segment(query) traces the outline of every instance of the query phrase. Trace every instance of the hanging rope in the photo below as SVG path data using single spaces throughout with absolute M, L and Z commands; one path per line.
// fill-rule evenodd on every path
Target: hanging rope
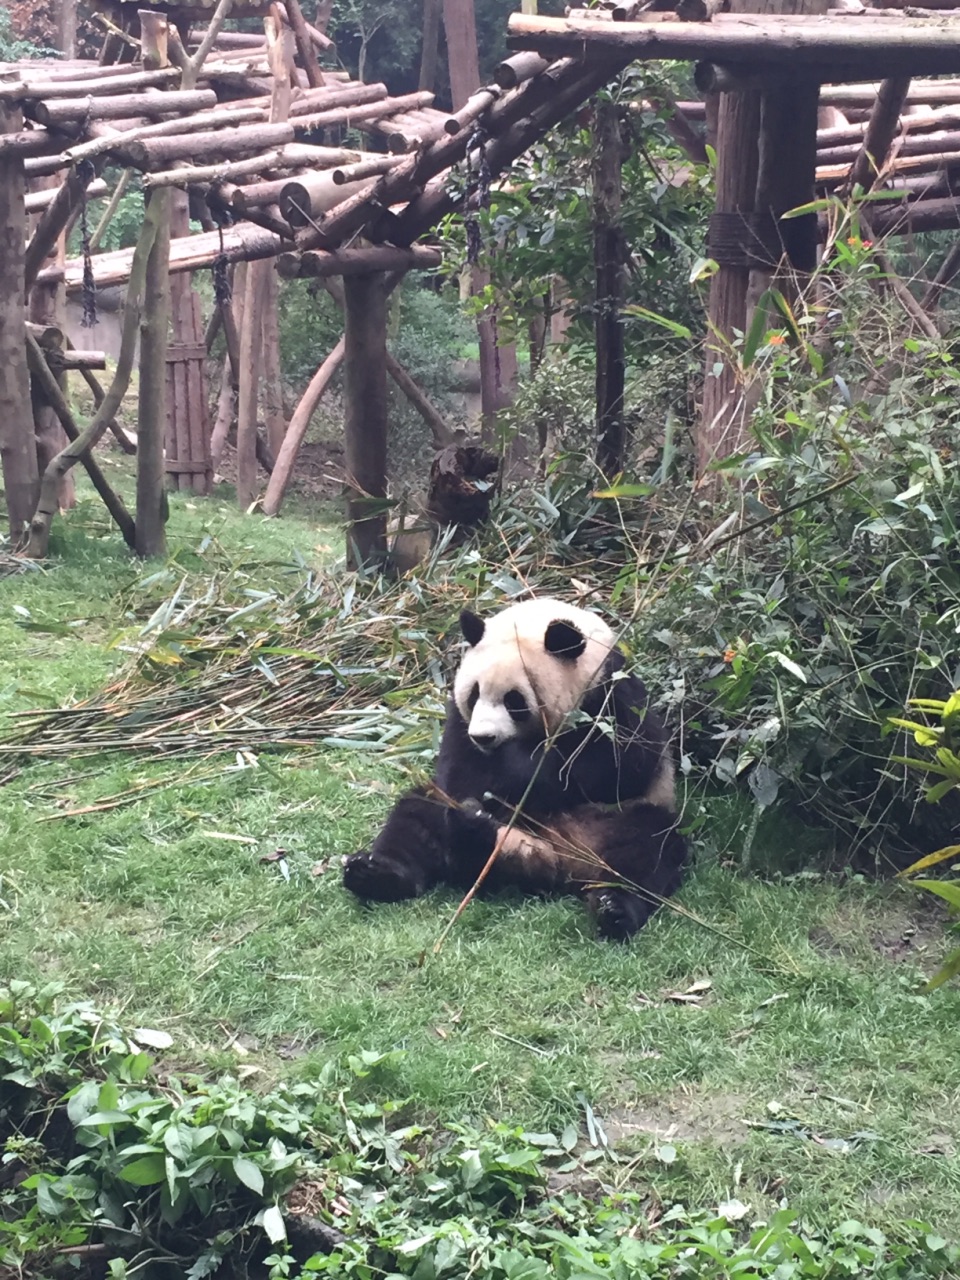
M 219 239 L 219 252 L 211 267 L 215 299 L 218 307 L 222 310 L 230 305 L 232 298 L 232 291 L 229 273 L 229 262 L 224 248 L 223 227 L 234 224 L 235 218 L 231 209 L 215 198 L 214 193 L 207 196 L 207 205 L 212 219 L 217 227 Z
M 483 249 L 483 240 L 480 224 L 480 212 L 489 207 L 491 174 L 484 149 L 489 136 L 479 122 L 474 128 L 468 140 L 466 152 L 467 162 L 467 183 L 464 216 L 467 246 L 467 261 L 469 265 L 477 265 Z M 472 158 L 475 152 L 477 158 L 475 164 Z
M 82 309 L 81 328 L 93 328 L 97 322 L 96 295 L 96 285 L 93 267 L 87 212 L 86 188 L 96 175 L 96 168 L 90 160 L 84 158 L 77 166 L 77 175 L 83 189 L 80 206 L 80 227 L 83 263 L 82 294 Z

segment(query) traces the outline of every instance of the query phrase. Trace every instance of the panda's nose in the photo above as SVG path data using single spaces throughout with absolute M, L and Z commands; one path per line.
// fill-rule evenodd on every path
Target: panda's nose
M 470 733 L 471 740 L 481 751 L 488 752 L 494 749 L 497 744 L 497 735 L 492 733 Z

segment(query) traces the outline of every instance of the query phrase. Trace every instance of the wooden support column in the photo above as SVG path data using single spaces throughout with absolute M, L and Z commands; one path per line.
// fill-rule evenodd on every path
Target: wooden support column
M 596 409 L 597 464 L 602 474 L 611 479 L 624 468 L 627 440 L 624 414 L 625 360 L 623 321 L 625 245 L 621 221 L 621 179 L 623 147 L 618 104 L 602 100 L 597 104 L 594 125 L 593 203 L 595 278 Z
M 718 93 L 716 213 L 711 222 L 711 255 L 721 264 L 711 284 L 703 409 L 697 443 L 697 475 L 702 487 L 713 462 L 739 452 L 746 442 L 751 400 L 739 380 L 736 356 L 729 347 L 737 332 L 745 332 L 754 302 L 769 283 L 783 248 L 791 265 L 802 271 L 812 270 L 816 263 L 817 231 L 815 216 L 780 223 L 781 214 L 814 198 L 818 87 L 815 65 L 807 65 L 805 77 L 792 74 L 769 79 L 750 73 L 728 74 L 718 66 L 715 89 L 730 85 L 730 91 Z M 731 12 L 766 14 L 825 14 L 828 0 L 731 0 Z
M 347 473 L 347 562 L 351 570 L 386 557 L 386 483 L 388 412 L 386 360 L 387 290 L 383 272 L 344 278 L 344 401 L 345 461 Z
M 261 319 L 263 360 L 262 392 L 263 410 L 267 441 L 271 455 L 276 460 L 282 446 L 286 428 L 283 400 L 283 390 L 279 330 L 279 282 L 275 264 L 267 261 L 266 267 Z
M 240 335 L 240 359 L 237 422 L 237 500 L 240 507 L 246 510 L 256 498 L 259 490 L 257 455 L 257 433 L 260 374 L 264 366 L 262 337 L 264 304 L 270 287 L 269 277 L 276 271 L 273 261 L 265 259 L 248 263 Z M 288 121 L 291 98 L 290 60 L 283 47 L 283 33 L 274 17 L 269 16 L 264 21 L 269 60 L 273 77 L 270 122 L 274 124 Z
M 137 554 L 143 557 L 163 556 L 166 550 L 165 527 L 167 508 L 164 487 L 164 443 L 167 423 L 166 388 L 170 290 L 169 261 L 171 221 L 170 192 L 169 188 L 157 188 L 149 193 L 147 209 L 156 226 L 156 235 L 147 261 L 143 311 L 140 326 L 139 388 L 135 534 Z M 151 69 L 167 65 L 167 20 L 161 13 L 141 10 L 139 14 L 144 65 Z
M 31 377 L 31 383 L 39 470 L 42 475 L 48 465 L 67 443 L 67 437 L 56 412 L 37 387 L 35 378 Z M 31 323 L 63 329 L 63 283 L 52 281 L 34 284 L 28 294 L 28 316 Z M 61 512 L 72 508 L 76 501 L 74 476 L 70 470 L 61 477 L 58 499 Z M 62 266 L 65 260 L 65 237 L 61 235 L 45 265 Z M 37 180 L 36 187 L 46 189 L 59 186 L 59 180 L 55 175 Z M 62 372 L 57 380 L 62 392 L 66 392 L 67 376 Z
M 14 156 L 3 156 L 0 160 L 0 459 L 11 540 L 16 547 L 34 512 L 39 494 L 39 476 L 25 343 L 26 320 L 25 304 L 24 246 L 26 238 L 25 186 L 23 159 Z M 21 110 L 0 105 L 0 134 L 16 133 L 22 128 Z
M 755 211 L 757 220 L 759 265 L 751 271 L 748 295 L 748 319 L 761 294 L 776 280 L 777 286 L 792 300 L 802 287 L 804 278 L 816 268 L 819 237 L 816 212 L 781 221 L 783 213 L 813 201 L 815 194 L 816 147 L 819 83 L 815 80 L 785 80 L 762 90 Z
M 736 333 L 746 329 L 749 264 L 743 259 L 738 265 L 720 260 L 719 268 L 712 278 L 709 300 L 703 409 L 697 439 L 697 475 L 701 485 L 708 478 L 711 463 L 736 451 L 743 434 L 743 400 L 737 376 L 736 359 L 730 348 Z M 754 91 L 721 94 L 717 117 L 717 140 L 716 213 L 711 221 L 711 254 L 715 253 L 717 219 L 752 215 L 754 206 L 758 165 L 758 139 L 760 119 L 760 94 Z

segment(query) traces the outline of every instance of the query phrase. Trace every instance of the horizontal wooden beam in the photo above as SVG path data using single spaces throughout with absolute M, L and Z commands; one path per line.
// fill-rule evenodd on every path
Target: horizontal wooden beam
M 440 249 L 427 246 L 415 246 L 405 250 L 384 245 L 334 251 L 311 251 L 281 254 L 277 261 L 278 274 L 286 278 L 308 277 L 323 278 L 335 276 L 352 276 L 373 271 L 401 271 L 434 269 L 443 263 Z
M 588 22 L 515 13 L 508 20 L 508 44 L 511 49 L 532 50 L 549 57 L 576 56 L 581 58 L 625 56 L 633 60 L 667 60 L 706 61 L 752 67 L 775 64 L 822 79 L 822 68 L 831 66 L 862 70 L 874 80 L 902 70 L 918 75 L 960 74 L 960 25 L 941 21 L 865 22 L 852 23 L 828 18 L 770 24 L 759 22 L 696 23 Z

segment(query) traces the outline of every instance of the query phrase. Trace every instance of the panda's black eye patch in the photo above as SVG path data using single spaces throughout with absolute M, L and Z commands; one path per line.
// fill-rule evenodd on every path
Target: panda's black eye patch
M 468 709 L 472 712 L 479 698 L 480 693 L 479 684 L 474 684 L 474 685 L 468 697 L 467 702 Z
M 524 695 L 517 690 L 511 689 L 504 695 L 503 703 L 509 714 L 514 721 L 522 721 L 530 717 L 531 712 Z

